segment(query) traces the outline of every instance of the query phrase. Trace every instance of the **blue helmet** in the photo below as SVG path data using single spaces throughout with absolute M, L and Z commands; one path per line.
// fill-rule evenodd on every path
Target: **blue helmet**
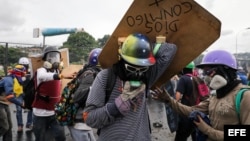
M 91 50 L 90 54 L 89 52 L 88 64 L 95 66 L 98 65 L 98 57 L 100 53 L 102 50 L 101 48 L 96 48 L 92 50 Z

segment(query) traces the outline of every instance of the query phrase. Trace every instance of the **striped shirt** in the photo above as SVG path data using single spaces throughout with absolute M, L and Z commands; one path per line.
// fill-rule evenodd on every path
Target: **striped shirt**
M 86 104 L 85 111 L 89 112 L 87 117 L 86 124 L 94 128 L 100 128 L 100 134 L 97 141 L 151 141 L 150 130 L 150 126 L 149 122 L 147 105 L 146 100 L 146 94 L 149 89 L 145 90 L 145 94 L 143 95 L 142 102 L 136 109 L 132 109 L 128 112 L 126 116 L 122 116 L 114 117 L 110 115 L 107 109 L 107 104 L 114 103 L 115 99 L 122 93 L 122 87 L 124 82 L 117 77 L 115 85 L 112 91 L 109 99 L 107 103 L 105 103 L 105 89 L 108 75 L 108 71 L 109 70 L 105 69 L 99 72 L 92 85 Z M 155 65 L 151 66 L 147 72 L 147 76 L 151 76 L 148 78 L 149 88 L 150 88 L 162 74 L 170 64 L 175 54 L 177 49 L 175 45 L 166 43 L 162 45 L 155 57 L 156 61 Z

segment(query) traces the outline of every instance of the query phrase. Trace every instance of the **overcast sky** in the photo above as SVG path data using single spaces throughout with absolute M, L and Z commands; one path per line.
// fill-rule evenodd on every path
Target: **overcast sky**
M 0 42 L 16 42 L 21 43 L 42 44 L 43 40 L 42 36 L 38 38 L 33 38 L 33 28 L 82 28 L 96 39 L 101 38 L 106 34 L 112 34 L 117 25 L 129 7 L 133 0 L 71 0 L 73 1 L 65 0 L 0 0 Z M 219 49 L 220 48 L 228 50 L 235 53 L 237 47 L 237 52 L 241 52 L 250 51 L 249 47 L 250 43 L 250 29 L 245 29 L 250 27 L 250 0 L 195 0 L 222 22 L 222 29 L 220 38 L 215 43 L 210 46 L 207 50 Z M 46 44 L 53 45 L 60 45 L 67 40 L 68 34 L 63 35 L 46 37 Z

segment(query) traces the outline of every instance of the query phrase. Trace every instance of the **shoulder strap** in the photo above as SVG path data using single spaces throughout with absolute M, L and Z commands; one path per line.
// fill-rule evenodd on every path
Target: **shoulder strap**
M 193 77 L 193 75 L 189 73 L 184 75 L 188 76 Z
M 116 80 L 116 75 L 114 73 L 113 68 L 109 68 L 108 71 L 108 77 L 106 83 L 106 92 L 105 103 L 107 103 L 107 100 L 108 102 L 110 96 L 115 84 Z
M 235 102 L 236 110 L 238 117 L 240 117 L 240 105 L 242 97 L 244 93 L 244 92 L 248 90 L 248 88 L 241 88 L 243 89 L 239 90 L 236 96 Z

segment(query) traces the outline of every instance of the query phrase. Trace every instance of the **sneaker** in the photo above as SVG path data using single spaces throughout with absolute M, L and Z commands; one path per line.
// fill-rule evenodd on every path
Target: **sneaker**
M 22 132 L 23 131 L 23 127 L 22 126 L 18 126 L 18 128 L 17 132 Z
M 26 125 L 26 129 L 28 130 L 32 130 L 33 128 L 33 126 L 31 125 Z

